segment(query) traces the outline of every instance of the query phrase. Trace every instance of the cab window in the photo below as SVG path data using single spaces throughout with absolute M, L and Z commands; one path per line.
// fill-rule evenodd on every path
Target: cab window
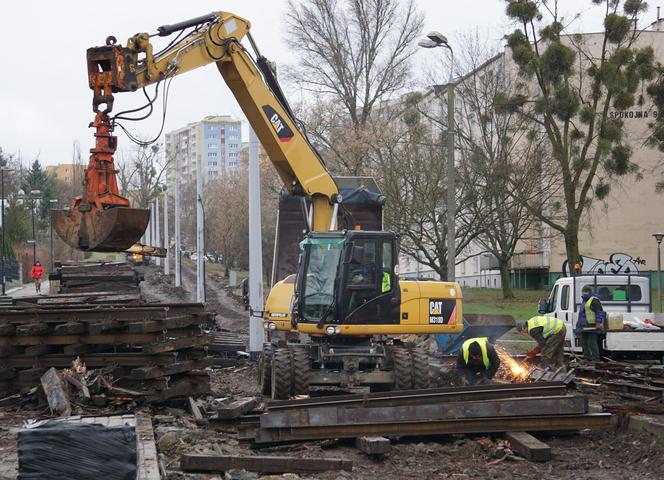
M 384 241 L 382 244 L 382 264 L 381 293 L 385 293 L 391 290 L 394 283 L 393 260 L 393 244 L 389 241 Z
M 361 287 L 370 289 L 375 287 L 376 283 L 376 268 L 377 246 L 375 241 L 361 239 L 354 242 L 354 249 L 360 251 L 358 263 L 351 263 L 347 276 L 347 284 L 351 287 Z
M 348 312 L 352 312 L 356 309 L 377 296 L 377 279 L 378 255 L 378 249 L 379 243 L 375 240 L 369 240 L 359 239 L 354 242 L 353 251 L 353 259 L 347 271 L 346 285 L 350 294 L 347 308 Z
M 569 306 L 569 292 L 570 288 L 569 285 L 565 285 L 562 287 L 561 294 L 561 310 L 565 311 L 568 310 Z
M 641 287 L 638 285 L 615 284 L 617 285 L 596 285 L 590 284 L 584 286 L 592 289 L 595 294 L 599 297 L 601 302 L 609 302 L 613 301 L 620 302 L 625 302 L 629 301 L 634 302 L 642 301 L 642 296 Z

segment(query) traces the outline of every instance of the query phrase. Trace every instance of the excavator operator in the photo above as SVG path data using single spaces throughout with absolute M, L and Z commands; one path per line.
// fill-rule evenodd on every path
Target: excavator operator
M 357 245 L 353 248 L 358 251 L 354 255 L 354 257 L 362 259 L 358 262 L 352 261 L 352 266 L 349 270 L 349 275 L 350 279 L 349 286 L 353 291 L 350 297 L 349 306 L 349 313 L 370 299 L 375 295 L 376 267 L 375 257 L 376 255 L 375 242 L 367 242 L 362 246 Z

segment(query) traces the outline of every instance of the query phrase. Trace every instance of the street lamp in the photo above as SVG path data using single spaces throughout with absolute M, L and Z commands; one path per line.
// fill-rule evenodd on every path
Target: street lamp
M 5 265 L 6 261 L 5 234 L 6 225 L 5 224 L 5 204 L 4 181 L 4 176 L 5 172 L 13 171 L 5 167 L 0 167 L 0 211 L 1 209 L 0 218 L 2 229 L 1 238 L 2 246 L 1 259 L 0 274 L 2 286 L 2 296 L 6 296 L 6 288 Z
M 41 198 L 41 190 L 31 190 L 29 194 L 30 205 L 32 224 L 32 239 L 27 242 L 32 245 L 33 253 L 33 266 L 36 262 L 36 238 L 35 217 L 34 206 L 35 200 Z M 19 190 L 18 194 L 19 204 L 22 205 L 25 197 L 25 193 L 23 190 Z
M 664 312 L 662 305 L 662 284 L 661 261 L 661 244 L 664 237 L 664 233 L 656 233 L 652 235 L 654 236 L 657 242 L 657 268 L 658 290 L 658 295 L 659 311 Z
M 455 281 L 455 260 L 456 256 L 455 233 L 455 218 L 456 214 L 455 197 L 455 152 L 454 137 L 455 121 L 454 117 L 455 103 L 455 96 L 453 79 L 454 63 L 454 55 L 453 50 L 449 44 L 447 38 L 439 32 L 433 31 L 427 34 L 427 38 L 419 40 L 418 45 L 423 48 L 434 48 L 441 47 L 449 50 L 451 59 L 450 72 L 447 88 L 447 97 L 448 102 L 447 109 L 447 122 L 448 126 L 447 133 L 447 221 L 447 281 Z
M 54 263 L 53 240 L 52 217 L 49 213 L 49 225 L 50 247 L 50 272 L 53 273 L 54 267 Z M 58 199 L 50 199 L 49 202 L 51 205 L 51 210 L 57 207 Z

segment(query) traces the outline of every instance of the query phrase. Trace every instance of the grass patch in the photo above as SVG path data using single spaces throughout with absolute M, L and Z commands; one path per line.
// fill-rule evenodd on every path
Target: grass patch
M 542 290 L 513 290 L 516 298 L 507 300 L 502 298 L 502 291 L 499 289 L 466 288 L 463 292 L 463 309 L 464 313 L 480 314 L 495 314 L 510 315 L 514 317 L 515 321 L 524 321 L 538 314 L 537 311 L 537 303 L 539 299 L 548 297 L 549 292 Z
M 549 291 L 541 290 L 514 289 L 515 299 L 503 300 L 501 289 L 466 288 L 463 292 L 463 313 L 512 315 L 516 322 L 524 321 L 538 314 L 537 309 L 538 300 L 542 298 L 548 298 Z M 512 353 L 524 353 L 534 348 L 536 344 L 529 335 L 520 333 L 513 329 L 501 336 L 499 341 L 508 341 L 503 345 Z

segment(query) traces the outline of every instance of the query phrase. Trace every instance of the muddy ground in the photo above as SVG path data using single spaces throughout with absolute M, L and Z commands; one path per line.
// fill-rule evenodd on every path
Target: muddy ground
M 395 439 L 390 453 L 382 458 L 369 458 L 345 442 L 334 441 L 306 443 L 258 449 L 239 442 L 232 426 L 216 427 L 198 425 L 184 403 L 174 403 L 146 408 L 152 416 L 160 462 L 168 479 L 213 479 L 232 478 L 239 479 L 268 478 L 371 479 L 392 480 L 412 478 L 469 479 L 516 479 L 545 480 L 564 479 L 593 480 L 664 479 L 664 442 L 646 433 L 637 434 L 613 429 L 606 431 L 584 431 L 574 435 L 538 437 L 552 446 L 553 459 L 545 463 L 534 463 L 515 457 L 500 460 L 506 452 L 499 448 L 499 437 L 450 436 L 437 438 Z M 243 471 L 228 472 L 224 475 L 188 474 L 179 471 L 179 456 L 184 453 L 247 455 L 284 455 L 302 457 L 323 457 L 353 459 L 353 472 L 333 472 L 299 476 L 292 474 L 265 476 Z M 215 405 L 233 398 L 258 395 L 257 371 L 254 365 L 248 363 L 235 367 L 211 371 L 212 395 L 198 400 L 200 406 L 213 411 Z M 17 404 L 5 404 L 0 407 L 0 479 L 16 479 L 16 432 L 23 420 L 47 416 L 48 411 L 23 410 Z M 210 308 L 218 312 L 222 327 L 246 335 L 248 329 L 245 311 L 220 283 L 208 279 L 208 297 Z M 174 289 L 170 280 L 157 273 L 156 267 L 149 267 L 145 273 L 147 279 L 143 285 L 144 295 L 153 300 L 187 301 L 193 299 L 187 291 L 193 291 L 194 276 L 192 270 L 184 269 L 184 289 Z

